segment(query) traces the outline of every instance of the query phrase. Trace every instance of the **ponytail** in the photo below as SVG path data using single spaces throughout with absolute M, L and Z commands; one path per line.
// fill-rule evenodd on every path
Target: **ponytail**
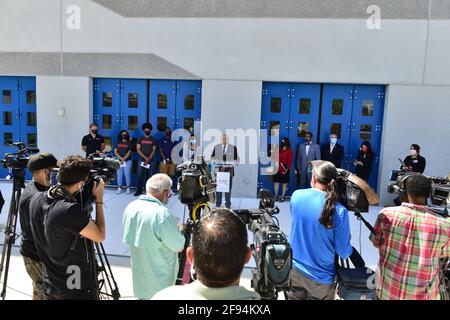
M 330 229 L 334 227 L 333 218 L 335 211 L 336 207 L 336 203 L 338 199 L 336 191 L 336 182 L 333 178 L 327 185 L 326 191 L 327 193 L 325 200 L 325 202 L 324 207 L 319 220 L 322 225 L 323 225 L 328 229 Z
M 334 225 L 333 219 L 338 199 L 336 178 L 337 180 L 337 171 L 335 166 L 331 162 L 325 161 L 317 161 L 313 166 L 313 174 L 315 177 L 316 181 L 325 187 L 326 194 L 324 206 L 321 215 L 319 219 L 320 223 L 328 229 L 332 229 Z

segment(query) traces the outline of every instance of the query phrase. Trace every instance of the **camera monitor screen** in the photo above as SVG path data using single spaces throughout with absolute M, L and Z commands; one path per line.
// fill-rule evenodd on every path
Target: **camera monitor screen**
M 393 182 L 397 181 L 398 177 L 398 176 L 401 171 L 396 170 L 392 170 L 390 177 L 390 181 L 394 181 Z

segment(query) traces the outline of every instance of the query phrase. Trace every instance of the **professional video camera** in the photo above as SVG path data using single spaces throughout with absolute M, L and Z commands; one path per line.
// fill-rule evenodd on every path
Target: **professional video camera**
M 446 177 L 438 177 L 432 176 L 427 178 L 432 182 L 432 189 L 430 195 L 431 203 L 429 206 L 430 209 L 439 214 L 443 216 L 448 216 L 448 207 L 450 204 L 450 174 Z M 390 182 L 387 187 L 388 193 L 396 193 L 400 196 L 398 198 L 399 200 L 396 204 L 399 202 L 407 201 L 406 196 L 405 184 L 407 179 L 412 176 L 420 174 L 421 173 L 402 171 L 392 170 L 390 178 Z
M 260 295 L 262 299 L 277 299 L 279 292 L 283 291 L 286 293 L 290 288 L 290 272 L 292 264 L 292 250 L 285 234 L 280 230 L 279 223 L 274 221 L 274 215 L 279 213 L 279 209 L 275 205 L 275 198 L 269 190 L 265 189 L 261 189 L 259 193 L 260 203 L 258 209 L 242 210 L 234 210 L 248 226 L 248 228 L 253 234 L 254 241 L 251 247 L 256 264 L 256 268 L 252 270 L 252 286 Z
M 39 152 L 39 149 L 27 147 L 24 142 L 16 142 L 14 143 L 7 144 L 7 146 L 14 146 L 20 149 L 16 152 L 12 153 L 6 153 L 1 161 L 5 168 L 18 169 L 26 169 L 30 155 L 34 154 Z
M 215 203 L 215 192 L 216 184 L 211 175 L 210 169 L 202 156 L 201 159 L 197 161 L 186 162 L 179 165 L 177 168 L 176 174 L 179 178 L 179 197 L 182 204 L 193 205 L 200 202 L 208 202 Z
M 189 217 L 186 222 L 183 232 L 185 239 L 185 245 L 183 250 L 179 255 L 179 268 L 176 282 L 177 286 L 182 284 L 183 277 L 186 260 L 186 250 L 190 243 L 190 239 L 192 234 L 194 225 L 197 220 L 201 218 L 202 212 L 210 210 L 209 203 L 215 203 L 215 192 L 216 184 L 212 177 L 208 166 L 204 160 L 204 156 L 199 159 L 200 160 L 185 162 L 177 166 L 176 175 L 178 178 L 178 189 L 180 202 L 188 206 L 189 212 Z
M 6 153 L 4 159 L 1 160 L 4 166 L 10 170 L 13 181 L 12 192 L 9 211 L 5 228 L 5 235 L 3 249 L 0 264 L 0 279 L 3 284 L 1 295 L 2 299 L 5 299 L 6 295 L 6 291 L 9 269 L 9 265 L 12 245 L 15 243 L 16 237 L 16 229 L 18 213 L 18 207 L 22 189 L 25 188 L 25 169 L 27 166 L 30 154 L 38 153 L 40 149 L 29 148 L 22 142 L 8 144 L 8 146 L 16 146 L 19 150 L 13 153 Z M 3 204 L 3 197 L 0 195 L 0 211 Z

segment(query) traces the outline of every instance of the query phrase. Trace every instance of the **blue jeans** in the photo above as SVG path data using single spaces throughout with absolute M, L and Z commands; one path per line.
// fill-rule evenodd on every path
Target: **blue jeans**
M 120 167 L 118 171 L 117 172 L 117 181 L 118 187 L 121 187 L 122 185 L 123 180 L 123 176 L 125 176 L 125 180 L 127 188 L 129 188 L 131 185 L 131 166 L 132 168 L 131 160 L 129 160 L 124 163 L 126 163 L 126 167 Z
M 143 161 L 144 160 L 140 159 L 138 165 L 138 183 L 136 193 L 142 193 L 142 189 L 144 188 L 147 181 L 152 175 L 152 167 L 151 165 L 149 169 L 147 169 L 141 166 L 141 164 Z

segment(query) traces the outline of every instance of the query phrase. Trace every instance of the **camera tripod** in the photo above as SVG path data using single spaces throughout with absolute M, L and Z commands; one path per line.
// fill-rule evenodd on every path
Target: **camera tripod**
M 186 258 L 186 254 L 187 248 L 189 247 L 194 226 L 197 220 L 201 218 L 203 211 L 210 211 L 210 206 L 206 199 L 205 199 L 200 202 L 192 204 L 188 204 L 189 213 L 189 217 L 185 225 L 183 232 L 185 239 L 185 244 L 183 250 L 179 255 L 179 268 L 176 283 L 176 285 L 181 285 L 182 283 L 187 256 Z
M 17 237 L 16 235 L 16 231 L 18 212 L 19 201 L 21 194 L 22 189 L 25 188 L 24 181 L 25 183 L 25 172 L 24 168 L 12 168 L 13 186 L 11 198 L 10 206 L 8 214 L 7 223 L 4 230 L 5 235 L 1 259 L 0 266 L 0 279 L 3 285 L 2 290 L 0 295 L 3 301 L 6 297 L 6 290 L 9 271 L 10 258 L 12 246 L 14 244 Z
M 96 296 L 103 301 L 111 298 L 114 300 L 119 300 L 120 294 L 118 286 L 113 275 L 112 270 L 103 245 L 102 242 L 98 243 L 85 238 L 88 254 L 88 260 L 93 278 L 96 284 L 97 292 Z M 89 217 L 91 217 L 92 207 L 91 203 L 89 203 L 86 208 Z
M 88 245 L 89 259 L 90 268 L 96 283 L 97 290 L 96 295 L 100 300 L 106 300 L 111 298 L 114 300 L 119 300 L 120 294 L 117 284 L 113 275 L 112 270 L 102 243 L 98 243 L 87 239 L 85 239 Z M 99 256 L 97 261 L 96 256 Z M 99 281 L 99 275 L 101 279 Z

